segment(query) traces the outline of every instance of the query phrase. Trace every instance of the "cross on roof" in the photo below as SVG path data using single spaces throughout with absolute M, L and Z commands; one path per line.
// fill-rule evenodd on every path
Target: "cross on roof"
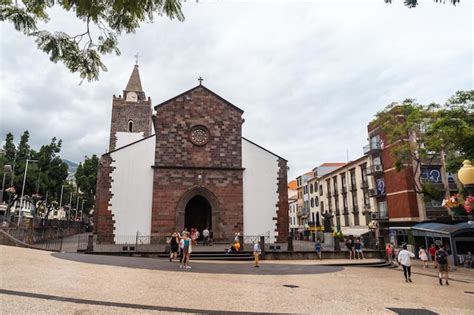
M 200 85 L 202 85 L 202 81 L 205 80 L 201 77 L 198 78 L 199 84 Z
M 139 52 L 138 54 L 138 52 L 134 55 L 135 59 L 135 64 L 138 65 Z

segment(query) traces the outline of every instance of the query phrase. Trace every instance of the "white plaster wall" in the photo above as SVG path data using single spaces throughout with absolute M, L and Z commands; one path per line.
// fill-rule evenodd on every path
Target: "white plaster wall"
M 116 132 L 116 139 L 117 137 L 116 145 L 116 149 L 120 148 L 131 143 L 135 142 L 144 138 L 144 133 L 142 132 L 136 132 L 138 133 L 132 132 Z
M 272 220 L 277 214 L 277 209 L 276 205 L 278 201 L 277 185 L 279 168 L 278 165 L 278 157 L 268 152 L 246 140 L 242 138 L 242 165 L 245 169 L 243 175 L 243 190 L 244 212 L 244 235 L 270 235 L 270 242 L 273 243 L 277 232 L 275 232 L 276 226 L 276 220 Z
M 125 236 L 134 236 L 138 233 L 142 235 L 150 235 L 151 229 L 151 214 L 153 190 L 153 170 L 151 166 L 154 164 L 155 140 L 154 136 L 129 146 L 110 153 L 113 160 L 112 167 L 115 167 L 112 173 L 112 179 L 111 190 L 113 194 L 110 207 L 115 221 L 115 228 L 114 232 L 116 241 L 123 241 Z M 118 143 L 123 143 L 131 138 L 121 139 L 122 133 L 118 133 Z M 132 243 L 134 243 L 133 237 L 129 237 Z

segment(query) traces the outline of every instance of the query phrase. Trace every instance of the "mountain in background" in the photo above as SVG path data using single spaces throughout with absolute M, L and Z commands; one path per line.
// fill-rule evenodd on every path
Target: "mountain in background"
M 75 178 L 74 176 L 77 169 L 79 165 L 77 163 L 64 159 L 63 160 L 68 166 L 68 176 L 67 180 L 75 182 Z

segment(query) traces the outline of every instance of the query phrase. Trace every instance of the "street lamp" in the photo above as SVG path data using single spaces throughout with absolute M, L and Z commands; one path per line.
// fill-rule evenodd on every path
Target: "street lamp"
M 24 190 L 26 182 L 26 179 L 28 167 L 28 163 L 31 162 L 38 162 L 38 160 L 33 160 L 27 159 L 26 162 L 26 167 L 25 167 L 23 183 L 21 196 L 20 201 L 20 209 L 18 222 L 18 226 L 20 226 L 21 221 L 22 217 L 23 203 Z
M 467 192 L 468 196 L 474 196 L 474 168 L 469 160 L 465 160 L 463 163 L 463 167 L 458 171 L 458 177 L 460 181 L 464 186 Z M 474 221 L 469 221 L 469 223 L 474 224 Z
M 82 222 L 83 216 L 83 209 L 85 200 L 83 198 L 82 202 L 81 211 L 80 219 Z
M 60 201 L 59 205 L 59 209 L 61 209 L 63 196 L 63 188 L 69 186 L 67 185 L 62 185 L 61 188 Z
M 4 165 L 4 173 L 3 177 L 1 193 L 0 198 L 0 203 L 4 202 L 3 201 L 3 197 L 5 190 L 5 178 L 7 173 L 11 173 L 12 171 L 12 166 L 10 165 Z

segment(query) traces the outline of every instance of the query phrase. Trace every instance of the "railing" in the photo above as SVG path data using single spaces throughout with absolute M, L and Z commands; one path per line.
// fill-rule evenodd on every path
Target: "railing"
M 381 150 L 381 146 L 380 142 L 372 142 L 367 145 L 363 147 L 363 152 L 364 156 L 366 154 L 377 152 Z
M 349 190 L 351 191 L 355 191 L 357 188 L 357 186 L 355 182 L 351 182 L 350 184 L 349 182 Z
M 364 180 L 360 181 L 360 187 L 362 188 L 366 188 L 370 185 L 368 185 L 368 180 Z
M 369 189 L 369 197 L 381 197 L 385 195 L 385 192 L 380 192 L 376 189 Z
M 359 212 L 359 208 L 358 205 L 354 205 L 353 208 L 353 213 L 358 213 Z

